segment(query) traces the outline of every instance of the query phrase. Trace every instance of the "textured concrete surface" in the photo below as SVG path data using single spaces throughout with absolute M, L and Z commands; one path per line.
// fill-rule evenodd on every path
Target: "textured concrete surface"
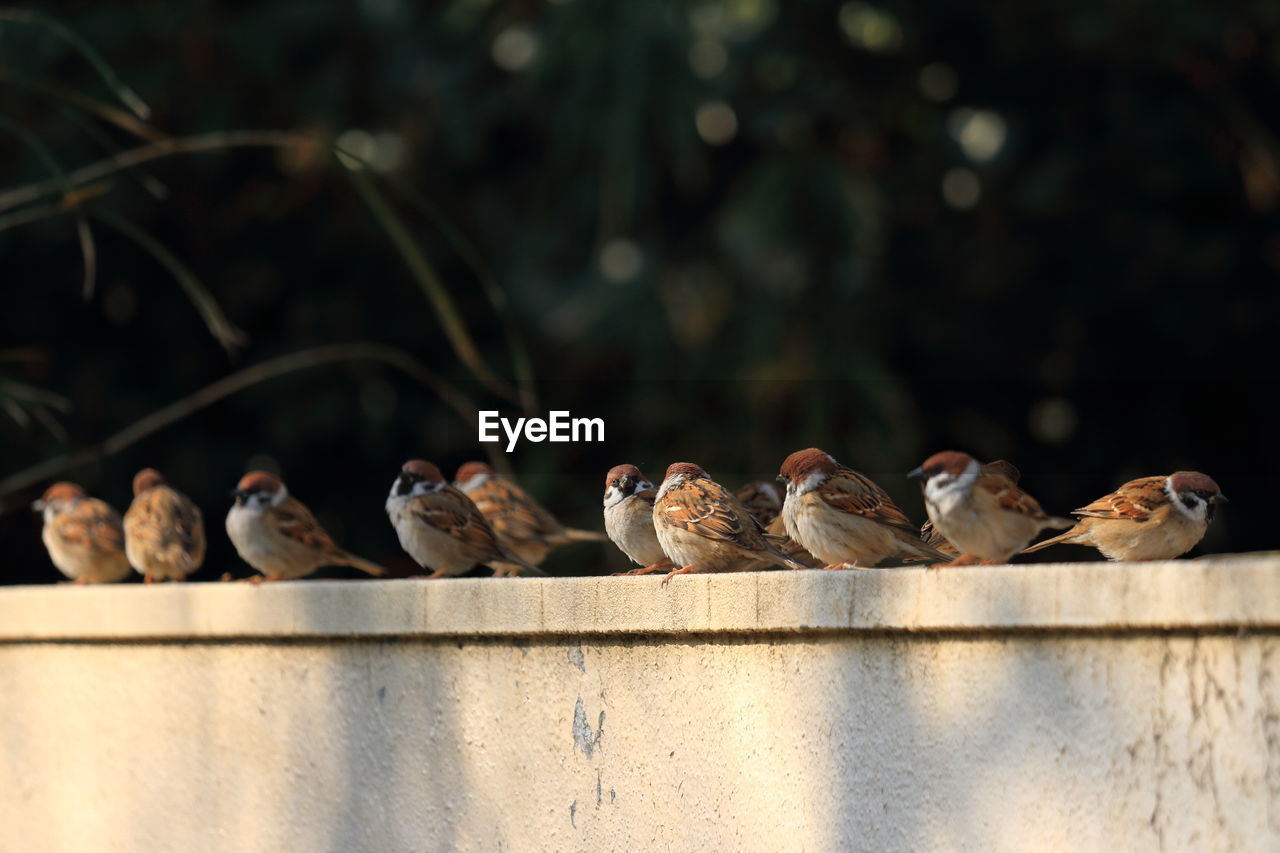
M 1275 603 L 1280 564 L 1254 559 L 1174 566 L 1110 567 L 1101 575 L 1050 566 L 1037 584 L 1027 580 L 1041 567 L 958 573 L 816 573 L 677 579 L 664 591 L 655 580 L 451 582 L 435 586 L 398 582 L 158 589 L 104 589 L 0 590 L 0 851 L 554 850 L 1280 850 L 1280 610 Z M 22 637 L 13 619 L 31 631 L 65 592 L 67 639 Z M 594 618 L 579 636 L 562 624 L 570 611 Z M 1160 585 L 1139 596 L 1107 601 L 1107 591 Z M 916 602 L 887 601 L 881 585 L 895 583 Z M 813 622 L 781 625 L 783 606 Z M 787 578 L 803 584 L 786 596 L 771 585 Z M 988 576 L 1020 587 L 1010 593 L 988 585 Z M 1090 592 L 1070 580 L 1115 585 Z M 447 636 L 470 624 L 476 636 Z
M 530 579 L 478 579 L 197 584 L 127 585 L 80 587 L 49 585 L 0 589 L 0 641 L 44 639 L 264 638 L 310 636 L 545 636 L 872 630 L 934 631 L 1012 628 L 1280 627 L 1280 556 L 1242 556 L 1123 565 L 1097 562 L 931 570 L 782 571 L 676 577 L 665 590 L 657 576 Z

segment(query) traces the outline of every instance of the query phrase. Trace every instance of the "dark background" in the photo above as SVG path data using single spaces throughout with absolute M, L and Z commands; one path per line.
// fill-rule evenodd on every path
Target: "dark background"
M 529 349 L 539 414 L 556 407 L 607 421 L 604 445 L 521 444 L 509 460 L 523 482 L 568 522 L 599 529 L 603 473 L 614 463 L 634 461 L 656 480 L 670 461 L 696 460 L 727 485 L 774 474 L 787 452 L 814 444 L 877 478 L 917 521 L 924 517 L 917 489 L 901 475 L 934 450 L 953 447 L 1019 464 L 1026 489 L 1057 514 L 1088 503 L 1131 477 L 1193 467 L 1211 474 L 1231 499 L 1196 553 L 1272 549 L 1273 411 L 1280 199 L 1280 6 L 1272 2 L 846 3 L 715 0 L 698 4 L 565 2 L 63 3 L 41 7 L 86 39 L 153 110 L 149 126 L 174 137 L 244 128 L 301 131 L 358 152 L 443 284 L 493 372 L 511 382 L 513 345 Z M 215 341 L 169 271 L 135 243 L 91 219 L 100 271 L 87 303 L 74 219 L 67 213 L 0 231 L 0 379 L 64 396 L 71 406 L 51 429 L 0 385 L 0 477 L 94 442 L 229 373 L 286 353 L 339 342 L 376 341 L 400 348 L 448 379 L 477 406 L 518 412 L 464 367 L 399 251 L 341 169 L 321 153 L 242 149 L 159 158 L 143 168 L 168 194 L 149 196 L 136 173 L 115 173 L 81 209 L 129 219 L 198 275 L 248 344 L 231 356 Z M 346 547 L 408 572 L 381 504 L 401 462 L 420 455 L 450 472 L 479 453 L 473 431 L 429 390 L 387 366 L 367 361 L 316 367 L 261 383 L 65 475 L 124 510 L 135 470 L 154 465 L 205 508 L 211 556 L 197 579 L 245 573 L 221 531 L 230 488 L 249 466 L 274 467 Z M 0 110 L 70 170 L 147 141 L 49 94 L 47 83 L 120 106 L 88 61 L 43 26 L 0 20 Z M 44 484 L 2 497 L 0 582 L 54 581 L 29 504 Z M 0 191 L 49 177 L 49 168 L 19 136 L 0 127 Z M 626 563 L 612 548 L 579 545 L 548 562 L 552 572 L 583 573 Z M 466 256 L 470 245 L 510 302 L 513 336 Z M 1080 548 L 1046 552 L 1045 557 L 1091 558 Z M 438 207 L 445 227 L 404 193 Z

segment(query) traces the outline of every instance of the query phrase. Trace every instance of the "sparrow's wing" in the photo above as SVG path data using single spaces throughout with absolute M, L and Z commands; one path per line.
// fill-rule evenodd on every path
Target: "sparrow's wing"
M 975 488 L 981 489 L 994 496 L 999 509 L 1038 519 L 1045 519 L 1047 516 L 1037 501 L 1017 486 L 1007 477 L 1002 474 L 985 471 L 978 479 Z
M 205 539 L 202 515 L 198 507 L 188 498 L 175 490 L 167 488 L 154 488 L 145 495 L 155 495 L 154 499 L 147 507 L 155 523 L 166 525 L 182 549 L 198 561 L 202 559 L 205 546 Z
M 1011 463 L 1005 460 L 995 460 L 982 465 L 983 472 L 1000 474 L 1006 477 L 1015 485 L 1019 483 L 1020 479 L 1020 472 L 1018 468 Z
M 490 523 L 505 536 L 514 540 L 545 540 L 563 534 L 563 526 L 546 510 L 524 491 L 514 484 L 494 477 L 471 494 Z
M 280 534 L 285 538 L 310 550 L 325 553 L 344 554 L 305 505 L 290 496 L 278 506 L 272 509 Z
M 1168 498 L 1164 490 L 1164 477 L 1152 476 L 1137 479 L 1126 483 L 1114 492 L 1105 496 L 1082 508 L 1072 511 L 1076 516 L 1109 519 L 1121 519 L 1143 522 L 1147 521 L 1155 511 L 1168 502 Z
M 752 481 L 739 488 L 734 495 L 741 505 L 763 525 L 769 525 L 781 510 L 781 500 L 777 488 L 774 484 L 764 481 Z
M 664 513 L 664 518 L 670 523 L 711 540 L 725 542 L 750 551 L 761 551 L 768 547 L 756 521 L 733 497 L 727 490 L 712 481 L 704 479 L 691 479 L 666 493 L 655 510 Z
M 57 514 L 52 523 L 54 532 L 68 544 L 101 555 L 106 555 L 123 552 L 124 539 L 120 516 L 114 509 L 104 502 L 95 498 L 84 498 L 68 511 Z
M 651 507 L 652 507 L 656 500 L 657 494 L 656 488 L 650 487 L 650 488 L 640 491 L 634 493 L 632 496 L 646 503 Z
M 919 537 L 930 547 L 940 550 L 951 547 L 949 542 L 936 528 L 931 520 L 926 520 L 919 530 Z
M 506 556 L 498 542 L 494 531 L 477 506 L 468 496 L 452 486 L 445 486 L 441 490 L 413 499 L 408 511 L 416 516 L 424 523 L 458 540 L 488 558 L 502 558 Z
M 866 518 L 898 529 L 914 537 L 918 536 L 918 531 L 882 488 L 860 473 L 841 465 L 835 472 L 817 491 L 826 503 L 841 511 Z

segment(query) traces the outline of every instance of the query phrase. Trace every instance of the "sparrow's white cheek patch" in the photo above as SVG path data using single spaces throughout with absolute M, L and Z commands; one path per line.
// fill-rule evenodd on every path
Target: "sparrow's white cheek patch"
M 517 418 L 513 421 L 503 417 L 496 410 L 478 411 L 478 441 L 482 443 L 496 443 L 504 440 L 499 434 L 499 427 L 506 440 L 506 452 L 511 453 L 521 438 L 536 443 L 547 441 L 555 443 L 604 442 L 604 422 L 602 418 L 573 418 L 567 410 L 550 411 L 547 418 Z

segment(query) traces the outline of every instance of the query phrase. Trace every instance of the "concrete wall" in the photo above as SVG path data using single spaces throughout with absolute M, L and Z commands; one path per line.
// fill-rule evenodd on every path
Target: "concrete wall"
M 0 590 L 0 851 L 717 849 L 776 850 L 1280 849 L 1280 561 L 1271 557 L 1130 566 L 1087 564 L 983 569 L 784 573 L 677 578 L 664 590 L 656 578 L 336 582 Z

